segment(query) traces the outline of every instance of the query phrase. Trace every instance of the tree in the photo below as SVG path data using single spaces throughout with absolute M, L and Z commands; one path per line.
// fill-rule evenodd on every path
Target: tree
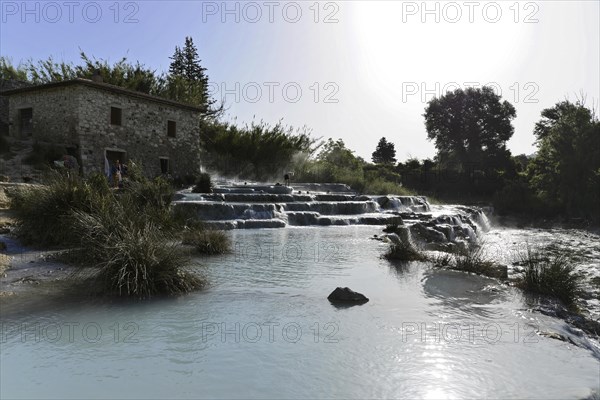
M 301 154 L 312 154 L 316 141 L 310 135 L 310 131 L 306 129 L 295 129 L 283 125 L 281 121 L 273 126 L 267 124 L 263 122 L 258 123 L 252 122 L 250 126 L 239 127 L 235 125 L 213 121 L 201 121 L 200 127 L 203 155 L 205 163 L 225 175 L 264 181 L 279 178 L 293 167 L 297 156 Z
M 382 137 L 379 142 L 376 149 L 372 154 L 372 159 L 374 163 L 379 164 L 396 164 L 396 157 L 395 159 L 396 152 L 393 143 L 387 141 L 385 137 Z
M 174 54 L 170 58 L 172 61 L 169 68 L 168 87 L 167 91 L 168 97 L 174 100 L 188 103 L 202 108 L 205 115 L 214 115 L 220 113 L 224 107 L 214 108 L 215 100 L 211 99 L 208 89 L 209 87 L 209 80 L 206 72 L 206 68 L 202 67 L 197 49 L 191 37 L 186 37 L 183 49 L 176 46 Z
M 600 219 L 600 123 L 594 112 L 581 101 L 574 103 L 563 101 L 550 108 L 544 109 L 541 114 L 542 118 L 536 125 L 534 130 L 538 152 L 528 165 L 527 172 L 531 186 L 539 197 L 548 204 L 554 205 L 571 215 L 581 215 Z
M 317 160 L 322 163 L 327 164 L 332 167 L 351 170 L 360 170 L 362 174 L 362 168 L 364 161 L 359 157 L 355 156 L 353 151 L 347 148 L 343 140 L 339 138 L 336 142 L 331 138 L 329 138 L 318 155 Z
M 465 170 L 475 168 L 481 169 L 494 168 L 502 168 L 509 161 L 510 153 L 506 148 L 506 143 L 514 133 L 514 129 L 510 121 L 516 117 L 515 108 L 507 101 L 501 101 L 501 97 L 495 94 L 491 87 L 458 89 L 443 96 L 431 100 L 425 110 L 424 118 L 429 140 L 433 140 L 438 153 L 436 159 L 444 168 L 449 161 L 455 160 L 458 164 L 459 169 Z

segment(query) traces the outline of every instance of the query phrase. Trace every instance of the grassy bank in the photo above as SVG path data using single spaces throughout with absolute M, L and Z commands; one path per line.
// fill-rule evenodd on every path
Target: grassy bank
M 24 243 L 47 247 L 71 248 L 69 259 L 84 267 L 92 267 L 95 272 L 95 290 L 103 293 L 144 298 L 159 294 L 171 294 L 187 292 L 201 287 L 204 282 L 200 277 L 185 268 L 189 261 L 179 245 L 186 221 L 173 215 L 171 204 L 174 192 L 168 183 L 160 178 L 152 180 L 146 179 L 134 167 L 130 180 L 124 189 L 116 191 L 110 188 L 104 175 L 94 175 L 87 179 L 76 177 L 69 178 L 53 171 L 47 178 L 45 185 L 27 187 L 10 192 L 11 205 L 18 223 L 16 234 Z M 224 233 L 211 232 L 204 234 L 204 247 L 198 246 L 200 252 L 228 251 L 229 243 Z M 200 237 L 203 231 L 198 224 L 193 230 Z

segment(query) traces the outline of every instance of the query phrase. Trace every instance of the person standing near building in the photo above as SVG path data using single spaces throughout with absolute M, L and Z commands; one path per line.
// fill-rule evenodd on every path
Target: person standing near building
M 116 188 L 120 188 L 122 184 L 122 167 L 119 160 L 116 160 L 112 173 L 114 180 L 114 187 Z

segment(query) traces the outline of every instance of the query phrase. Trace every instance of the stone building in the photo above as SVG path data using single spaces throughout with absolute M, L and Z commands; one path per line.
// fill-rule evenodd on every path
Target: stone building
M 5 91 L 0 94 L 9 98 L 9 136 L 16 139 L 30 139 L 36 143 L 61 147 L 78 160 L 83 174 L 87 175 L 94 171 L 105 171 L 105 157 L 111 165 L 118 159 L 123 163 L 129 160 L 136 160 L 141 162 L 147 175 L 152 176 L 169 173 L 177 178 L 195 174 L 200 169 L 199 150 L 199 121 L 201 113 L 199 108 L 92 80 L 75 79 L 66 81 Z
M 10 90 L 24 87 L 31 86 L 29 83 L 13 79 L 0 79 L 0 135 L 9 135 L 8 108 L 9 110 L 8 101 L 8 97 L 2 96 L 2 92 Z

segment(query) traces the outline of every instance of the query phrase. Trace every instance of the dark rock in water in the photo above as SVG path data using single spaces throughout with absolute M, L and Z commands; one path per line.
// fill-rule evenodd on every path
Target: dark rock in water
M 347 287 L 343 288 L 342 287 L 338 287 L 328 296 L 328 300 L 333 303 L 342 303 L 363 304 L 369 301 L 367 297 L 360 293 L 353 291 Z

